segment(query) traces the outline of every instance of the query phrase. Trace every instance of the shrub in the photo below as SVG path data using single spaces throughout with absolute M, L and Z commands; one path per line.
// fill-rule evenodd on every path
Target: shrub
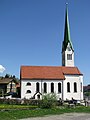
M 11 99 L 7 98 L 9 99 L 3 98 L 0 99 L 0 104 L 8 104 L 17 105 L 21 104 L 26 105 L 33 105 L 37 106 L 41 101 L 41 100 L 27 99 Z
M 52 108 L 56 107 L 57 99 L 57 98 L 56 94 L 45 94 L 47 95 L 43 95 L 42 100 L 40 104 L 40 107 L 43 108 Z

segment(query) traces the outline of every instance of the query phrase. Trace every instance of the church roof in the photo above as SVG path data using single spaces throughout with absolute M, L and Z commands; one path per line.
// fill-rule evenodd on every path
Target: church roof
M 78 68 L 76 67 L 69 67 L 55 66 L 21 66 L 21 68 L 20 75 L 21 79 L 36 79 L 34 80 L 38 79 L 42 79 L 51 80 L 51 79 L 60 80 L 58 79 L 64 80 L 65 79 L 65 75 L 82 75 Z
M 66 50 L 68 43 L 69 43 L 72 50 L 74 50 L 73 47 L 71 40 L 70 33 L 69 23 L 68 14 L 68 8 L 66 7 L 65 21 L 65 26 L 64 35 L 64 39 L 62 49 L 62 51 Z

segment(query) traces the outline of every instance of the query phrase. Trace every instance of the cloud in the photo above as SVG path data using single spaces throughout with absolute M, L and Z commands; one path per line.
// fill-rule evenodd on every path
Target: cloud
M 0 73 L 2 73 L 6 70 L 5 69 L 1 64 L 0 66 Z

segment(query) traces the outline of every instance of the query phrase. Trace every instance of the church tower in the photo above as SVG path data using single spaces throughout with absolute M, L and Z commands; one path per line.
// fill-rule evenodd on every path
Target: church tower
M 64 34 L 64 40 L 62 46 L 62 66 L 74 67 L 74 51 L 73 46 L 71 40 L 70 33 L 69 24 L 68 13 L 68 9 L 66 5 L 65 21 L 65 25 Z

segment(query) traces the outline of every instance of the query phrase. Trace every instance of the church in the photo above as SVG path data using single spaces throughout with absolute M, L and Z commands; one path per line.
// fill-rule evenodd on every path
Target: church
M 74 50 L 70 36 L 69 22 L 68 15 L 68 8 L 66 7 L 65 19 L 65 23 L 64 38 L 62 45 L 62 66 L 21 66 L 20 71 L 21 90 L 21 98 L 32 99 L 42 99 L 42 95 L 44 95 L 50 93 L 54 93 L 57 95 L 57 99 L 67 100 L 72 100 L 72 98 L 76 100 L 83 100 L 83 75 L 80 71 L 74 64 Z

